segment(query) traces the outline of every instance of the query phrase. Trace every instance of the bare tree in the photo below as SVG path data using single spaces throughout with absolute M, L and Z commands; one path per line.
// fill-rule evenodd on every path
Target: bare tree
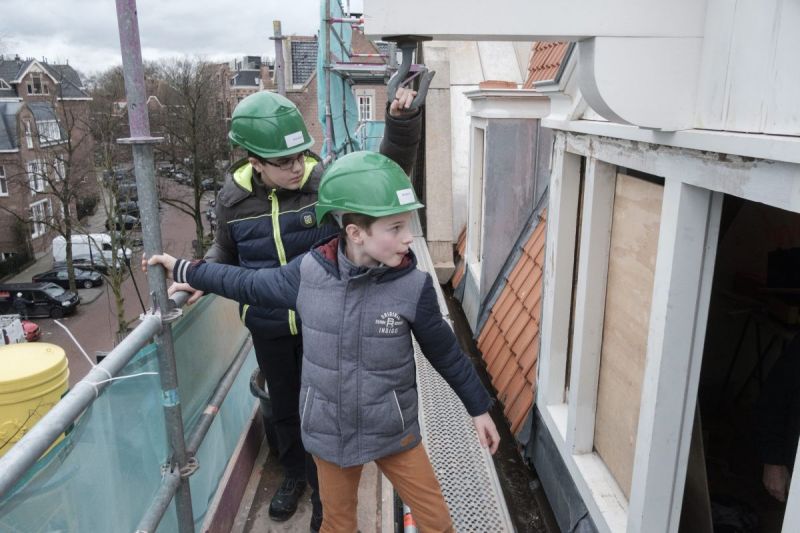
M 122 287 L 126 274 L 125 267 L 129 266 L 130 257 L 120 257 L 126 246 L 132 242 L 123 219 L 130 209 L 119 203 L 120 194 L 117 177 L 119 163 L 130 160 L 130 149 L 117 143 L 117 139 L 128 136 L 128 125 L 125 102 L 124 78 L 121 67 L 117 66 L 97 75 L 90 85 L 91 99 L 89 129 L 95 143 L 95 161 L 103 176 L 103 185 L 100 203 L 108 222 L 107 229 L 111 239 L 111 260 L 105 266 L 105 278 L 113 294 L 117 325 L 117 337 L 121 339 L 129 332 L 129 326 L 135 319 L 126 319 Z
M 160 65 L 160 77 L 165 83 L 161 112 L 156 120 L 157 127 L 166 140 L 167 149 L 174 153 L 184 154 L 191 180 L 191 197 L 164 191 L 160 200 L 193 218 L 196 230 L 195 257 L 202 257 L 206 248 L 202 221 L 203 215 L 200 204 L 203 191 L 203 177 L 215 179 L 217 172 L 217 162 L 228 157 L 228 148 L 224 110 L 219 101 L 220 83 L 217 66 L 204 60 L 184 58 L 165 62 Z

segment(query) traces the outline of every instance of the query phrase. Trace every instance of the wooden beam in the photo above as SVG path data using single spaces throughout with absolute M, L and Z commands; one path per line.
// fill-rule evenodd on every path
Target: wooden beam
M 566 441 L 569 450 L 574 454 L 591 453 L 593 448 L 597 394 L 604 316 L 608 262 L 616 177 L 616 167 L 590 157 L 587 162 L 584 186 L 584 199 L 575 304 L 574 330 L 572 346 L 572 366 L 570 374 L 569 413 Z
M 629 509 L 628 532 L 677 532 L 700 371 L 705 330 L 722 201 L 722 196 L 666 177 L 650 322 L 647 353 Z
M 580 156 L 566 151 L 564 134 L 558 134 L 554 147 L 554 158 L 550 186 L 550 197 L 548 215 L 541 332 L 542 338 L 540 357 L 540 381 L 538 389 L 538 399 L 545 405 L 560 404 L 564 402 L 569 327 L 577 218 L 577 208 L 580 191 Z

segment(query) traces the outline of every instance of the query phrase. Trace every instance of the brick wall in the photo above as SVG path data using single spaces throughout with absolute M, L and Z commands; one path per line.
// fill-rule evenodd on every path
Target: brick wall
M 286 96 L 297 106 L 304 120 L 309 133 L 315 140 L 312 150 L 318 154 L 321 152 L 324 138 L 324 133 L 318 116 L 317 89 L 317 84 L 316 73 L 307 82 L 302 89 L 292 90 L 287 90 Z

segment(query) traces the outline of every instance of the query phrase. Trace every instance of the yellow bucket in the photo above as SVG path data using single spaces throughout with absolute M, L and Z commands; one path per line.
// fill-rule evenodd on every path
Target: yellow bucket
M 58 346 L 47 343 L 36 342 L 15 344 L 0 347 L 0 457 L 27 433 L 26 432 L 54 406 L 67 391 L 69 373 L 68 362 L 64 350 Z M 62 440 L 63 434 L 54 444 Z

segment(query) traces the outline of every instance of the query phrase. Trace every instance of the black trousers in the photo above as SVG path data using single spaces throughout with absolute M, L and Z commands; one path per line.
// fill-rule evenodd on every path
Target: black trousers
M 310 454 L 306 453 L 301 440 L 299 406 L 299 401 L 302 359 L 302 339 L 300 335 L 275 338 L 265 338 L 256 331 L 250 330 L 258 364 L 261 372 L 265 379 L 272 406 L 273 422 L 278 444 L 278 460 L 284 471 L 284 476 L 299 478 L 305 477 L 312 488 L 312 496 L 315 506 L 319 504 L 319 496 L 316 466 Z

